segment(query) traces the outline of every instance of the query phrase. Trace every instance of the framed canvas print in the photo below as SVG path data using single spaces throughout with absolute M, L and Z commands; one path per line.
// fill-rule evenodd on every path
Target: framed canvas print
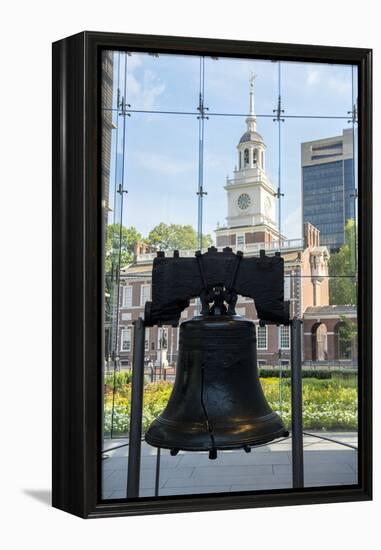
M 53 506 L 82 517 L 94 517 L 282 505 L 369 500 L 372 494 L 371 453 L 371 223 L 372 135 L 371 50 L 361 49 L 124 34 L 84 32 L 53 44 Z

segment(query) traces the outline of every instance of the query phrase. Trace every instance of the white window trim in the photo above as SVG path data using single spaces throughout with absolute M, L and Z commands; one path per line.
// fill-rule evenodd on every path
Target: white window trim
M 145 352 L 150 351 L 150 329 L 147 327 L 145 330 L 145 341 L 144 346 Z
M 288 325 L 280 325 L 278 331 L 279 345 L 279 349 L 282 350 L 290 350 L 290 336 L 291 338 L 290 331 L 290 326 Z M 282 331 L 283 329 L 287 329 L 288 331 L 288 346 L 282 346 Z
M 284 277 L 284 300 L 288 301 L 289 300 L 291 299 L 291 275 L 287 274 Z
M 124 321 L 131 321 L 132 319 L 132 314 L 128 312 L 127 313 L 123 313 L 123 311 L 121 315 L 121 320 Z
M 133 299 L 133 286 L 131 285 L 125 285 L 124 287 L 123 285 L 122 296 L 122 308 L 130 308 L 132 307 Z M 127 289 L 130 293 L 130 304 L 129 306 L 127 302 L 126 304 Z
M 160 327 L 158 328 L 157 339 L 157 350 L 161 350 L 164 349 L 168 350 L 168 343 L 169 335 L 168 328 L 164 327 Z M 166 348 L 162 348 L 160 344 L 161 336 L 163 332 L 164 331 L 165 331 L 167 336 L 166 338 L 167 340 L 167 346 Z
M 262 328 L 258 323 L 257 325 L 257 349 L 260 350 L 267 350 L 268 348 L 268 329 L 267 325 L 264 325 Z M 259 347 L 259 329 L 265 330 L 265 340 L 266 344 L 265 347 Z
M 144 306 L 146 301 L 150 300 L 151 294 L 151 285 L 149 284 L 142 284 L 140 290 L 140 306 Z M 144 300 L 144 289 L 145 289 L 148 288 L 149 290 L 148 296 L 146 300 Z
M 128 325 L 121 328 L 120 337 L 120 351 L 126 353 L 131 353 L 132 351 L 132 325 Z M 130 333 L 130 337 L 129 340 L 130 344 L 130 348 L 129 350 L 123 349 L 124 337 L 124 333 L 128 331 Z

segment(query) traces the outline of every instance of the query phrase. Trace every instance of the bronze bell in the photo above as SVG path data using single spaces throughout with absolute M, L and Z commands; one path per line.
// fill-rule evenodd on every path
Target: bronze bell
M 169 449 L 174 456 L 179 450 L 194 451 L 209 451 L 209 458 L 216 458 L 218 449 L 235 449 L 242 448 L 249 453 L 251 446 L 263 444 L 288 435 L 280 416 L 272 410 L 266 400 L 259 380 L 257 364 L 255 324 L 251 321 L 238 315 L 227 315 L 225 311 L 221 311 L 216 315 L 212 310 L 210 314 L 197 316 L 181 324 L 180 329 L 179 355 L 175 382 L 171 396 L 165 409 L 149 428 L 145 437 L 146 441 L 153 446 Z

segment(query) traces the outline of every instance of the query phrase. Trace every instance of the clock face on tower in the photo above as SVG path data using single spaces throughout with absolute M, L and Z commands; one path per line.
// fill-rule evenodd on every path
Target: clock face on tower
M 246 193 L 242 193 L 238 198 L 237 203 L 238 207 L 242 210 L 246 210 L 250 205 L 251 204 L 251 200 L 250 196 Z

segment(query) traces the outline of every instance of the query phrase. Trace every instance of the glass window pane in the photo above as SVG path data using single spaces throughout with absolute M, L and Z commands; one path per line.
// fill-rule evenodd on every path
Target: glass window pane
M 196 113 L 198 104 L 200 59 L 196 56 L 187 56 L 158 54 L 154 55 L 145 53 L 133 52 L 114 52 L 112 74 L 114 89 L 112 96 L 112 109 L 120 109 L 122 103 L 127 110 L 152 111 L 175 111 Z M 111 67 L 108 71 L 108 78 L 111 79 Z
M 203 222 L 204 232 L 211 237 L 219 250 L 228 245 L 235 251 L 237 246 L 242 252 L 259 254 L 260 248 L 266 248 L 270 241 L 270 235 L 276 235 L 278 224 L 278 211 L 276 198 L 278 174 L 278 144 L 276 123 L 267 118 L 255 118 L 255 132 L 247 138 L 248 126 L 253 123 L 245 117 L 212 116 L 205 123 L 204 183 L 207 194 L 203 201 Z M 239 167 L 239 158 L 247 150 L 250 156 L 250 164 Z M 249 97 L 249 89 L 245 93 Z
M 197 227 L 197 203 L 198 153 L 197 124 L 196 116 L 191 117 L 172 115 L 132 113 L 127 119 L 124 151 L 126 196 L 124 200 L 126 225 L 135 228 L 143 239 L 149 236 L 150 231 L 162 223 L 186 225 Z M 166 249 L 171 246 L 171 241 L 166 242 L 158 237 L 152 241 L 153 246 L 162 246 Z M 183 248 L 183 243 L 180 242 L 178 248 Z
M 273 61 L 240 59 L 216 58 L 205 57 L 205 103 L 211 113 L 248 115 L 250 110 L 249 93 L 250 78 L 252 79 L 255 90 L 255 97 L 252 105 L 257 116 L 264 116 L 273 117 L 273 110 L 277 106 L 278 83 L 277 65 Z
M 342 65 L 315 63 L 281 62 L 281 93 L 282 107 L 286 116 L 320 117 L 341 117 L 345 120 L 352 109 L 354 102 L 352 84 L 352 65 Z
M 266 350 L 268 346 L 268 341 L 267 343 L 268 335 L 268 327 L 266 326 L 261 326 L 257 325 L 257 346 L 258 350 Z
M 282 227 L 284 234 L 291 238 L 303 238 L 305 246 L 325 246 L 329 253 L 337 252 L 345 243 L 348 247 L 348 262 L 345 267 L 345 272 L 355 273 L 357 260 L 357 188 L 356 175 L 357 155 L 355 151 L 354 138 L 357 133 L 357 129 L 339 119 L 286 119 L 281 129 L 285 137 L 282 147 L 282 174 L 283 178 L 282 193 Z M 312 269 L 319 269 L 316 257 Z
M 288 326 L 281 325 L 279 328 L 279 348 L 282 349 L 290 349 L 290 327 Z
M 284 299 L 290 301 L 290 315 L 303 320 L 303 409 L 305 429 L 315 433 L 305 437 L 306 486 L 350 484 L 357 481 L 357 464 L 353 450 L 339 446 L 341 442 L 357 443 L 357 168 L 356 71 L 354 67 L 239 59 L 115 52 L 104 52 L 102 91 L 102 160 L 104 227 L 104 433 L 103 498 L 110 499 L 126 497 L 134 321 L 143 316 L 146 302 L 151 299 L 152 262 L 158 249 L 172 256 L 175 249 L 190 258 L 198 248 L 230 246 L 250 257 L 264 249 L 269 256 L 280 252 L 284 260 Z M 181 451 L 177 457 L 162 449 L 159 496 L 257 489 L 291 488 L 290 441 L 270 443 L 260 477 L 255 463 L 256 448 L 248 455 L 241 450 L 221 451 L 217 461 L 208 461 L 206 454 Z M 238 295 L 236 313 L 255 322 L 260 383 L 271 408 L 278 413 L 288 427 L 291 421 L 291 346 L 289 325 L 259 325 L 254 301 Z M 173 387 L 181 345 L 179 326 L 153 326 L 146 330 L 144 348 L 143 435 L 168 402 Z M 154 496 L 156 450 L 143 442 L 140 497 Z M 199 300 L 194 298 L 180 316 L 183 323 L 199 313 Z M 322 434 L 330 434 L 339 444 L 316 438 Z M 324 452 L 320 462 L 311 446 Z M 243 465 L 248 469 L 244 480 L 240 473 Z

